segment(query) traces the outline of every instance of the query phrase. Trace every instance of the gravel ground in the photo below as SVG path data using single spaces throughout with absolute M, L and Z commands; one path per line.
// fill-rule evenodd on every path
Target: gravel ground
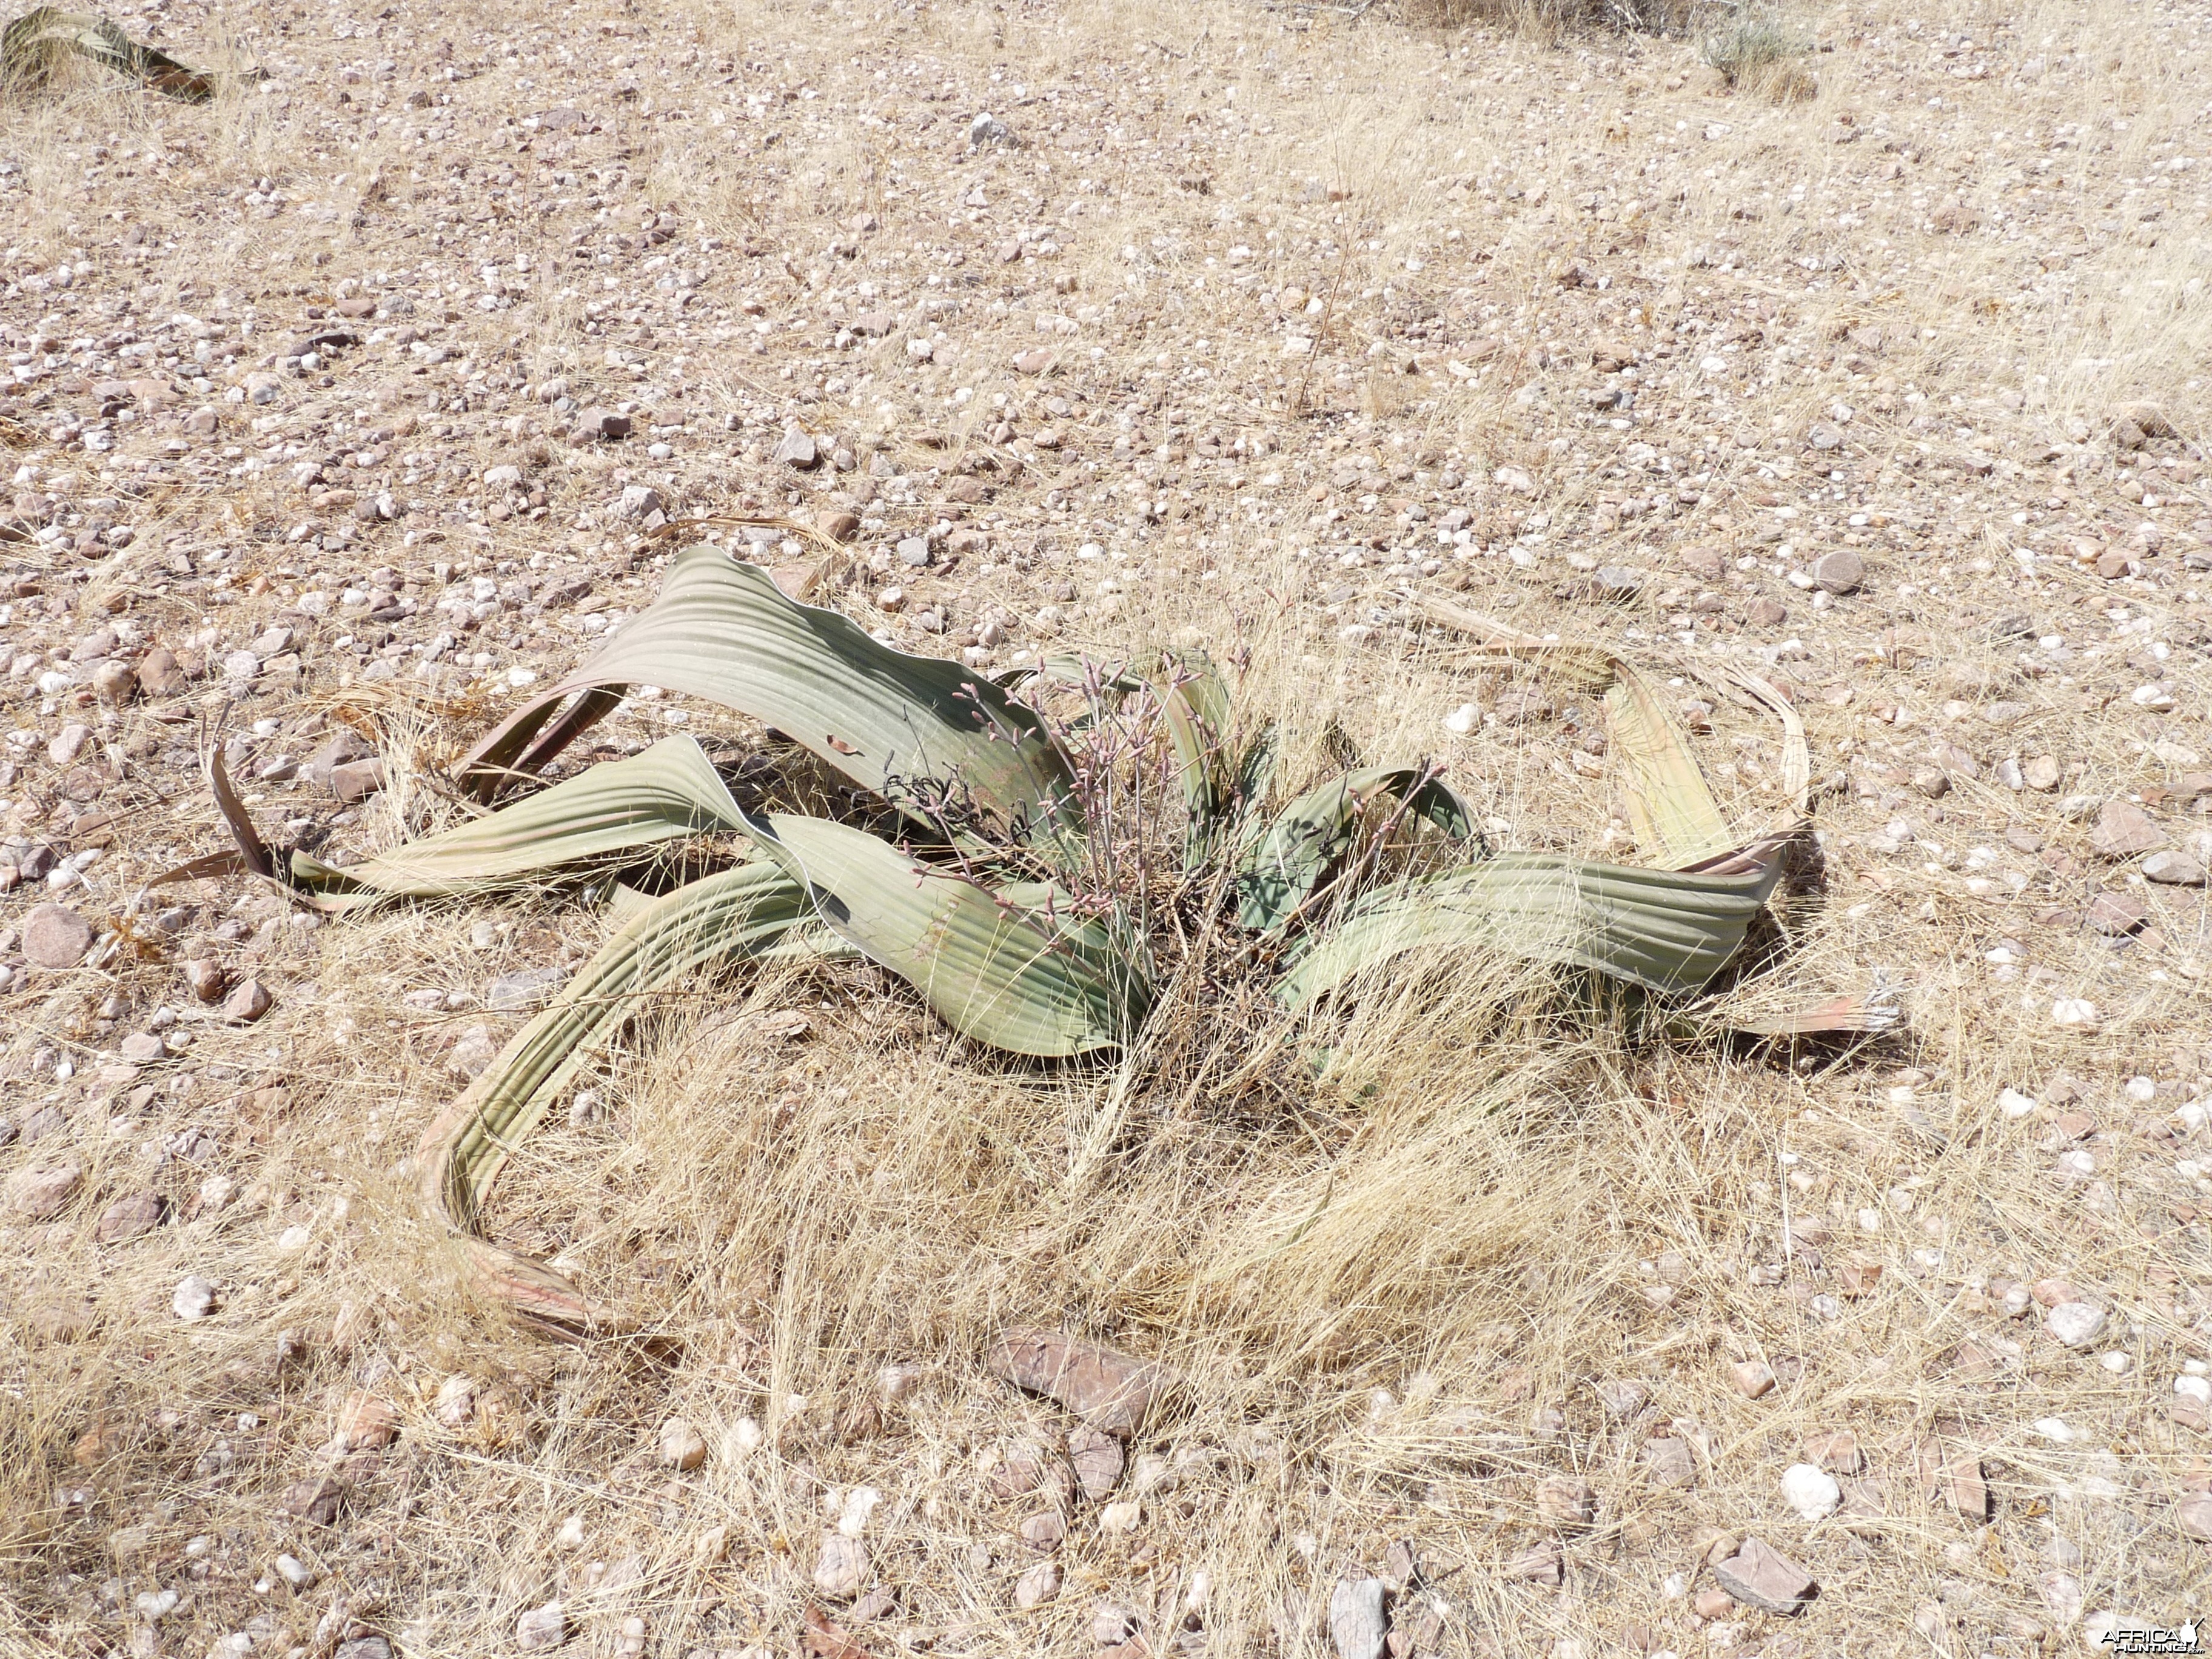
M 0 111 L 0 1646 L 32 1653 L 951 1652 L 2021 1654 L 2203 1613 L 2211 1511 L 2205 868 L 2212 860 L 2212 609 L 2206 16 L 2175 4 L 1854 5 L 1788 17 L 1807 50 L 1761 89 L 1730 85 L 1680 39 L 1431 28 L 1334 8 L 1095 5 L 247 8 L 161 0 L 118 21 L 221 80 L 212 104 L 171 104 L 83 67 Z M 263 834 L 338 864 L 466 814 L 445 769 L 530 685 L 572 667 L 649 601 L 675 548 L 726 544 L 902 647 L 1004 670 L 1055 649 L 1260 642 L 1285 702 L 1446 759 L 1510 843 L 1630 857 L 1597 720 L 1541 678 L 1468 671 L 1424 606 L 1442 599 L 1654 664 L 1746 817 L 1775 805 L 1778 746 L 1713 680 L 1730 663 L 1782 684 L 1810 732 L 1826 901 L 1792 922 L 1790 990 L 1893 998 L 1910 1032 L 1844 1057 L 1689 1051 L 1544 1083 L 1557 1122 L 1499 1121 L 1470 1182 L 1529 1182 L 1518 1203 L 1341 1224 L 1302 1286 L 1334 1331 L 1103 1282 L 1091 1243 L 1036 1250 L 1020 1176 L 978 1142 L 993 1227 L 931 1239 L 847 1261 L 836 1314 L 732 1268 L 672 1360 L 556 1348 L 481 1319 L 449 1284 L 397 1175 L 416 1129 L 605 930 L 574 903 L 323 921 L 240 877 L 144 885 L 227 845 L 201 768 L 219 748 Z M 508 1242 L 664 1284 L 691 1237 L 666 1219 L 695 1127 L 680 1080 L 642 1061 L 526 1181 Z M 705 1078 L 831 1119 L 856 1089 L 1012 1098 L 931 1047 L 898 997 L 859 978 L 782 992 L 828 1031 L 708 1033 Z M 1121 1449 L 990 1373 L 979 1335 L 1011 1310 L 1071 1322 L 1180 1369 L 1196 1402 Z M 599 755 L 727 720 L 647 688 L 598 732 Z M 773 1224 L 815 1239 L 860 1155 L 822 1141 Z M 1282 1214 L 1328 1204 L 1321 1156 L 1379 1156 L 1347 1117 L 1342 1143 L 1276 1152 Z M 726 1193 L 681 1197 L 701 1238 L 742 1228 Z M 1098 1224 L 1203 1243 L 1132 1201 Z

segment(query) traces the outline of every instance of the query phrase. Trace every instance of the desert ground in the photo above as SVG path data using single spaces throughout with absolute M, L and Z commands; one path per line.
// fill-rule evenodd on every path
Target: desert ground
M 1875 1 L 1684 27 L 1288 3 L 302 4 L 155 0 L 115 20 L 216 81 L 195 105 L 75 61 L 0 105 L 0 441 L 13 477 L 0 530 L 0 1652 L 29 1655 L 1326 1655 L 2029 1656 L 2212 1613 L 2212 1134 L 2205 866 L 2212 861 L 2212 495 L 2200 442 L 2212 428 L 2212 15 L 2154 0 Z M 1284 1098 L 1121 1086 L 1115 1067 L 1024 1071 L 951 1039 L 901 981 L 863 963 L 699 975 L 661 998 L 514 1161 L 486 1230 L 640 1312 L 647 1333 L 556 1341 L 478 1295 L 411 1184 L 415 1139 L 611 925 L 576 885 L 325 916 L 250 874 L 148 883 L 231 846 L 205 775 L 218 752 L 262 836 L 342 866 L 480 811 L 451 775 L 469 744 L 642 612 L 678 549 L 711 538 L 897 645 L 998 673 L 1053 653 L 1209 650 L 1250 705 L 1373 757 L 1436 757 L 1499 846 L 1640 861 L 1596 707 L 1556 675 L 1475 659 L 1450 617 L 1469 611 L 1642 664 L 1744 825 L 1786 808 L 1784 728 L 1727 675 L 1748 669 L 1789 696 L 1810 745 L 1810 841 L 1766 965 L 1722 1000 L 1734 1018 L 1842 997 L 1896 1012 L 1893 1030 L 1819 1042 L 1652 1037 L 1504 997 L 1494 963 L 1446 966 L 1370 1021 L 1361 1066 Z M 1021 1327 L 1075 1335 L 1159 1368 L 1152 1409 L 1108 1431 L 989 1362 Z M 714 706 L 641 689 L 569 762 L 690 732 L 735 766 L 768 737 Z M 1749 63 L 1700 43 L 1754 22 L 1778 47 Z

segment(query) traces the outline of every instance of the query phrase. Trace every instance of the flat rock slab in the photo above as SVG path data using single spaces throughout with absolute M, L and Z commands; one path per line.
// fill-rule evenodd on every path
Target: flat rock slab
M 26 959 L 38 968 L 58 971 L 75 967 L 89 952 L 94 936 L 90 924 L 76 911 L 61 904 L 46 903 L 36 906 L 24 921 L 21 946 Z
M 1329 1605 L 1329 1620 L 1333 1647 L 1339 1659 L 1381 1659 L 1386 1643 L 1384 1599 L 1386 1586 L 1379 1577 L 1341 1582 L 1332 1591 Z
M 2089 838 L 2095 851 L 2106 858 L 2125 859 L 2159 850 L 2166 845 L 2166 837 L 2153 819 L 2139 807 L 2124 801 L 2112 800 L 2104 803 Z
M 1016 1329 L 994 1345 L 986 1359 L 990 1370 L 1022 1389 L 1052 1398 L 1097 1429 L 1126 1438 L 1135 1433 L 1172 1379 L 1164 1369 L 1101 1345 L 1059 1333 Z
M 1790 1615 L 1798 1613 L 1818 1592 L 1818 1585 L 1802 1566 L 1759 1539 L 1747 1539 L 1735 1553 L 1714 1565 L 1716 1582 L 1737 1602 L 1778 1614 Z

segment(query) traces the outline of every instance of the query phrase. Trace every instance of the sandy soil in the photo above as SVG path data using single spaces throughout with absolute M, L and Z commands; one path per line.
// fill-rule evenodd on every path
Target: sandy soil
M 83 67 L 0 111 L 0 435 L 8 459 L 0 674 L 0 1649 L 33 1654 L 895 1653 L 1364 1654 L 1363 1584 L 1403 1654 L 2027 1654 L 2207 1610 L 2208 814 L 2209 45 L 2202 9 L 2143 3 L 1841 7 L 1784 16 L 1809 48 L 1770 90 L 1730 88 L 1682 39 L 1414 27 L 1376 11 L 1249 5 L 262 6 L 172 3 L 119 21 L 222 81 L 211 105 L 172 104 Z M 201 768 L 220 746 L 264 835 L 340 863 L 468 813 L 446 769 L 509 706 L 647 605 L 672 550 L 703 535 L 790 574 L 839 544 L 819 593 L 895 643 L 1001 670 L 1049 651 L 1202 644 L 1250 661 L 1249 694 L 1382 754 L 1437 754 L 1505 844 L 1634 859 L 1596 717 L 1544 678 L 1474 669 L 1423 606 L 1440 599 L 1648 662 L 1701 732 L 1713 781 L 1747 822 L 1777 805 L 1776 728 L 1713 687 L 1728 663 L 1782 684 L 1809 728 L 1825 875 L 1745 1009 L 1837 994 L 1893 999 L 1907 1031 L 1839 1055 L 1487 1030 L 1441 1006 L 1364 1098 L 1316 1098 L 1297 1123 L 1162 1110 L 1106 1168 L 1079 1155 L 1103 1085 L 1036 1085 L 945 1046 L 909 995 L 866 969 L 758 975 L 680 1000 L 519 1168 L 494 1230 L 650 1307 L 666 1346 L 550 1344 L 471 1301 L 403 1178 L 416 1133 L 607 927 L 574 892 L 325 921 L 236 875 L 146 890 L 149 877 L 227 846 Z M 1070 1473 L 1067 1413 L 994 1377 L 983 1353 L 1009 1320 L 1068 1327 L 1174 1367 L 1182 1384 L 1097 1480 Z M 720 712 L 647 692 L 593 735 L 604 756 L 677 729 L 757 739 Z M 1819 1586 L 1794 1615 L 1763 1610 L 1715 1575 L 1755 1537 Z

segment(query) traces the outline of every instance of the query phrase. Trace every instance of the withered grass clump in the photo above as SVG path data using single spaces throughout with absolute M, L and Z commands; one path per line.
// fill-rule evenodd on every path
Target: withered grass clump
M 1801 62 L 1814 44 L 1797 27 L 1762 7 L 1747 5 L 1708 20 L 1697 36 L 1699 58 L 1732 86 L 1765 94 L 1780 102 L 1794 102 L 1814 95 L 1818 83 Z
M 1223 989 L 1229 975 L 1164 974 L 1154 1000 L 1161 1047 L 1134 1088 L 1111 1066 L 1030 1067 L 955 1035 L 886 970 L 849 960 L 700 972 L 648 1001 L 515 1158 L 488 1233 L 641 1315 L 646 1339 L 553 1344 L 506 1317 L 460 1273 L 407 1164 L 422 1129 L 527 1015 L 484 1005 L 495 980 L 574 968 L 619 919 L 550 881 L 493 898 L 391 905 L 309 928 L 276 895 L 235 879 L 163 891 L 199 909 L 166 953 L 21 979 L 0 1011 L 19 1126 L 50 1099 L 67 1137 L 18 1139 L 9 1173 L 66 1156 L 84 1164 L 71 1207 L 0 1219 L 0 1645 L 41 1655 L 144 1645 L 137 1596 L 181 1590 L 160 1651 L 203 1655 L 250 1630 L 257 1654 L 322 1650 L 361 1624 L 410 1658 L 514 1650 L 514 1619 L 561 1598 L 572 1653 L 787 1654 L 805 1640 L 820 1535 L 859 1488 L 884 1495 L 865 1531 L 871 1651 L 1057 1656 L 1090 1651 L 1097 1604 L 1124 1606 L 1156 1654 L 1200 1619 L 1208 1652 L 1314 1659 L 1332 1650 L 1326 1612 L 1342 1579 L 1397 1577 L 1417 1653 L 2006 1653 L 2070 1647 L 2108 1610 L 2169 1626 L 2189 1615 L 2204 1563 L 2202 890 L 2130 888 L 2154 921 L 2129 949 L 2045 919 L 2127 867 L 2094 858 L 2074 793 L 2170 791 L 2207 751 L 2187 555 L 2192 484 L 2181 440 L 2156 435 L 2114 462 L 2117 410 L 2160 403 L 2182 434 L 2206 429 L 2201 251 L 2183 166 L 2212 56 L 2191 9 L 2092 1 L 1940 19 L 1882 0 L 1823 31 L 1822 103 L 1718 94 L 1691 40 L 1603 29 L 1392 27 L 1393 8 L 719 4 L 621 16 L 494 5 L 437 24 L 437 7 L 283 41 L 285 79 L 268 97 L 222 76 L 215 104 L 192 111 L 80 64 L 34 101 L 1 108 L 13 325 L 75 356 L 9 396 L 21 491 L 117 498 L 137 538 L 120 555 L 11 544 L 9 571 L 76 595 L 70 618 L 18 601 L 8 643 L 63 652 L 116 611 L 168 641 L 296 619 L 280 565 L 308 572 L 291 466 L 238 469 L 280 437 L 313 460 L 357 451 L 429 388 L 489 406 L 392 451 L 437 449 L 437 474 L 408 488 L 453 539 L 399 549 L 410 520 L 365 529 L 325 568 L 347 578 L 469 546 L 441 516 L 519 459 L 514 416 L 547 407 L 498 389 L 568 376 L 575 401 L 679 406 L 672 489 L 628 447 L 554 445 L 544 520 L 505 521 L 494 556 L 558 564 L 621 467 L 684 511 L 781 502 L 793 479 L 724 453 L 723 414 L 831 374 L 824 342 L 868 281 L 884 306 L 1035 295 L 937 319 L 959 352 L 915 368 L 896 337 L 837 352 L 861 405 L 804 405 L 936 466 L 903 437 L 919 425 L 976 447 L 1007 416 L 1023 434 L 1060 394 L 1079 416 L 974 522 L 1001 513 L 1017 549 L 994 574 L 971 559 L 944 590 L 955 629 L 1003 604 L 1023 646 L 1058 639 L 1116 659 L 1252 647 L 1239 703 L 1364 755 L 1438 757 L 1496 846 L 1643 857 L 1586 700 L 1552 684 L 1543 719 L 1446 723 L 1505 708 L 1527 683 L 1395 625 L 1440 581 L 1339 548 L 1382 531 L 1401 492 L 1466 504 L 1464 599 L 1534 631 L 1654 646 L 1692 698 L 1717 705 L 1697 744 L 1738 822 L 1773 800 L 1776 746 L 1758 714 L 1688 678 L 1710 651 L 1803 641 L 1794 680 L 1820 773 L 1849 776 L 1818 804 L 1826 884 L 1776 904 L 1784 967 L 1733 990 L 1729 1024 L 1887 970 L 1913 1016 L 1911 1037 L 1826 1056 L 1723 1041 L 1655 1043 L 1569 1000 L 1552 971 L 1469 952 L 1308 1023 Z M 60 451 L 46 433 L 90 416 L 113 338 L 258 302 L 236 370 L 306 325 L 305 307 L 408 299 L 447 357 L 343 356 L 177 459 L 162 454 L 195 398 L 114 429 L 111 454 Z M 1051 1322 L 1173 1364 L 1185 1379 L 1129 1449 L 1133 1532 L 1068 1504 L 1060 1594 L 1030 1610 L 1014 1587 L 1042 1559 L 1017 1531 L 1049 1497 L 1000 1494 L 993 1471 L 1025 1448 L 1058 1456 L 1071 1424 L 979 1361 L 1009 1322 Z M 388 787 L 317 851 L 347 866 L 464 821 L 447 769 L 512 696 L 501 641 L 466 708 L 361 684 L 336 611 L 306 631 L 303 692 L 239 711 L 355 721 L 385 757 Z M 265 977 L 276 1002 L 251 1026 L 198 1022 L 151 1104 L 94 1089 L 88 1052 L 166 1003 L 192 1012 L 178 958 L 218 924 L 222 960 Z M 211 848 L 221 826 L 181 760 L 115 826 L 88 914 Z M 1699 1630 L 1705 1539 L 1752 1532 L 1807 1565 L 1822 1594 L 1787 1622 L 1747 1614 Z M 1195 450 L 1215 430 L 1243 460 L 1146 481 L 1176 518 L 1070 495 L 1064 525 L 1048 493 L 1096 459 L 1107 477 L 1118 421 Z M 1823 611 L 1771 571 L 1767 497 L 1861 537 L 1869 587 Z M 1779 1478 L 1822 1435 L 1856 1435 L 1851 1507 L 1816 1524 L 1784 1501 Z M 1371 518 L 1331 441 L 1496 479 L 1432 490 L 1418 477 L 1378 489 Z M 2024 1289 L 2060 1275 L 2111 1310 L 2101 1346 L 2063 1347 Z M 1632 347 L 1639 374 L 1625 430 L 1593 420 L 1587 346 Z M 1984 764 L 1934 816 L 1904 778 L 1954 737 Z M 1325 296 L 1307 398 L 1266 295 Z M 252 8 L 212 7 L 206 27 L 153 32 L 191 63 L 219 69 Z M 14 681 L 8 726 L 39 727 L 19 805 L 46 789 L 43 743 L 66 720 Z M 234 574 L 219 610 L 162 587 L 179 544 Z M 594 757 L 670 735 L 665 702 L 639 702 L 592 733 Z M 1647 568 L 1635 605 L 1599 605 L 1565 555 Z M 478 261 L 528 254 L 526 304 L 478 313 Z M 2167 543 L 2140 580 L 2099 575 L 2099 556 L 2153 518 Z M 519 659 L 566 672 L 584 618 L 553 605 Z M 330 1449 L 355 1396 L 391 1402 L 390 1445 Z M 1019 375 L 1040 313 L 1082 319 L 1054 373 Z M 967 117 L 988 106 L 1030 142 L 952 164 Z M 2000 617 L 2101 651 L 2047 675 Z M 119 1199 L 159 1193 L 165 1224 L 106 1243 L 101 1218 Z M 689 847 L 649 894 L 737 858 L 738 839 Z M 682 1415 L 708 1444 L 701 1468 L 659 1461 L 662 1423 Z M 684 228 L 599 266 L 647 204 Z M 2064 763 L 2049 795 L 2004 787 L 2008 756 Z M 1048 217 L 1062 252 L 1002 264 L 996 249 Z M 1552 527 L 1533 568 L 1507 564 L 1505 541 L 1536 513 Z M 715 726 L 713 758 L 737 774 L 763 735 Z M 836 775 L 748 805 L 821 813 Z M 170 1298 L 187 1274 L 211 1281 L 213 1316 L 186 1322 Z M 1110 520 L 1112 569 L 1077 561 L 1086 516 Z M 868 624 L 913 640 L 924 588 Z M 1759 594 L 1791 611 L 1787 628 L 1735 627 Z M 122 710 L 113 743 L 186 738 Z M 2171 686 L 2178 708 L 2154 715 L 2128 697 L 2140 679 Z M 2052 999 L 2094 999 L 2096 1028 L 2057 1026 Z M 2179 842 L 2204 834 L 2172 794 L 2154 815 Z M 427 605 L 394 642 L 423 647 L 447 625 Z M 1953 685 L 1947 660 L 1984 657 L 2001 681 Z M 1978 1468 L 1987 1504 L 1921 1471 Z M 1840 451 L 1799 440 L 1849 403 Z M 1557 1495 L 1585 1483 L 1591 1524 L 1563 1524 Z M 630 609 L 622 559 L 583 566 Z M 1670 1485 L 1646 1447 L 1672 1440 L 1690 1460 Z M 1779 1380 L 1756 1401 L 1732 1382 L 1740 1360 Z M 1677 555 L 1716 547 L 1723 569 L 1693 580 Z M 2062 1115 L 2094 1120 L 2087 1140 L 2051 1149 Z M 2003 1089 L 2044 1095 L 2039 1113 L 1998 1109 Z M 287 1553 L 317 1576 L 295 1591 L 274 1569 Z M 1984 722 L 1992 699 L 2027 702 L 2018 723 Z
M 1593 28 L 1643 33 L 1680 35 L 1692 27 L 1693 20 L 1710 7 L 1711 0 L 1398 0 L 1392 9 L 1406 21 L 1420 27 L 1456 28 L 1479 24 L 1500 26 L 1539 37 L 1553 37 Z
M 714 963 L 868 959 L 903 980 L 951 1030 L 994 1054 L 1111 1068 L 1107 1108 L 1082 1134 L 1076 1179 L 1112 1152 L 1140 1099 L 1174 1113 L 1211 1107 L 1267 1125 L 1298 1103 L 1293 1072 L 1340 1073 L 1333 1023 L 1372 993 L 1415 1013 L 1393 975 L 1468 952 L 1566 973 L 1577 999 L 1656 1032 L 1703 1030 L 1697 999 L 1733 971 L 1802 830 L 1808 774 L 1802 722 L 1774 687 L 1739 671 L 1715 680 L 1783 720 L 1782 815 L 1747 834 L 1719 806 L 1681 727 L 1638 670 L 1607 649 L 1534 637 L 1441 603 L 1431 613 L 1492 658 L 1552 666 L 1605 710 L 1632 829 L 1649 853 L 1639 865 L 1492 848 L 1470 806 L 1426 757 L 1369 765 L 1341 726 L 1243 710 L 1239 680 L 1200 653 L 1154 651 L 1125 664 L 1052 656 L 996 678 L 884 647 L 836 611 L 798 605 L 759 569 L 708 544 L 678 555 L 655 602 L 579 669 L 526 701 L 471 750 L 458 770 L 481 793 L 540 772 L 609 714 L 642 672 L 777 732 L 784 752 L 738 757 L 726 775 L 688 733 L 595 765 L 489 815 L 349 866 L 266 848 L 214 752 L 209 784 L 239 847 L 234 865 L 325 913 L 343 916 L 396 900 L 490 896 L 581 872 L 616 925 L 605 943 L 421 1136 L 416 1179 L 487 1289 L 530 1316 L 574 1332 L 630 1322 L 550 1267 L 475 1237 L 500 1175 L 647 1000 Z M 1850 1006 L 1753 1026 L 1765 1036 L 1879 1029 L 1891 1016 Z M 702 836 L 738 838 L 738 862 L 702 865 L 682 849 Z M 623 880 L 644 854 L 654 891 Z

